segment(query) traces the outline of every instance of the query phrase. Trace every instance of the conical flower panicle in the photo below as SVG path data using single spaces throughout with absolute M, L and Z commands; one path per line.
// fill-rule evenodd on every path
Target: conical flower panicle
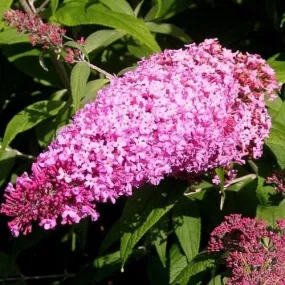
M 223 48 L 215 39 L 209 39 L 198 45 L 192 44 L 181 50 L 168 50 L 141 61 L 136 69 L 128 72 L 122 77 L 112 79 L 109 86 L 99 91 L 97 101 L 88 104 L 76 113 L 71 124 L 63 128 L 45 152 L 41 153 L 34 164 L 30 175 L 25 174 L 18 179 L 15 186 L 8 185 L 5 196 L 6 200 L 1 212 L 13 218 L 9 225 L 13 234 L 17 236 L 21 232 L 26 233 L 31 231 L 32 222 L 36 221 L 46 229 L 52 228 L 58 223 L 77 223 L 83 218 L 90 215 L 94 221 L 99 217 L 95 207 L 96 203 L 110 201 L 114 203 L 119 196 L 132 194 L 132 190 L 146 183 L 156 185 L 167 175 L 177 176 L 181 173 L 202 173 L 217 167 L 226 167 L 232 162 L 243 164 L 248 157 L 257 158 L 261 156 L 264 139 L 268 137 L 271 121 L 265 107 L 264 96 L 266 92 L 272 100 L 278 87 L 274 72 L 258 55 L 244 54 Z

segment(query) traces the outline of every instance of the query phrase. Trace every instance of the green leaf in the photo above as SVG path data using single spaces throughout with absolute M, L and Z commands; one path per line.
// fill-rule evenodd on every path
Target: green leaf
M 174 243 L 170 249 L 169 256 L 169 271 L 170 277 L 169 282 L 172 283 L 186 266 L 187 266 L 187 260 L 186 256 L 182 253 L 180 248 L 179 245 L 175 244 Z
M 273 186 L 264 186 L 265 178 L 258 176 L 257 180 L 258 182 L 256 192 L 256 196 L 258 200 L 258 204 L 263 205 L 261 206 L 266 206 L 268 205 L 270 201 L 270 197 L 272 197 L 277 194 Z
M 38 82 L 47 82 L 51 85 L 59 87 L 62 87 L 62 83 L 51 61 L 50 57 L 45 57 L 45 63 L 48 68 L 50 72 L 47 72 L 43 70 L 39 63 L 39 58 L 41 51 L 37 49 L 31 49 L 30 44 L 26 43 L 18 43 L 20 44 L 2 45 L 2 51 L 9 61 L 16 65 L 19 70 L 28 75 Z
M 123 69 L 119 71 L 117 75 L 118 77 L 123 75 L 127 72 L 135 70 L 137 67 L 137 65 L 133 65 L 135 66 L 131 66 Z
M 85 42 L 85 49 L 87 53 L 89 53 L 99 48 L 104 48 L 126 35 L 126 31 L 112 30 L 100 30 L 93 33 L 88 36 Z
M 195 257 L 183 270 L 171 284 L 172 285 L 194 285 L 201 281 L 201 277 L 205 274 L 210 270 L 214 268 L 215 268 L 215 260 L 214 256 L 204 252 L 202 252 Z
M 72 97 L 75 110 L 78 110 L 80 102 L 84 95 L 86 84 L 90 74 L 90 69 L 89 65 L 85 62 L 78 62 L 73 68 L 71 72 L 70 80 L 71 90 Z
M 76 240 L 77 246 L 81 251 L 83 254 L 85 251 L 85 249 L 87 241 L 88 236 L 89 224 L 89 220 L 86 218 L 85 218 L 78 224 L 74 225 L 74 229 L 76 233 Z
M 120 262 L 120 252 L 118 251 L 116 252 L 114 252 L 114 253 L 99 257 L 100 258 L 95 259 L 94 264 L 95 267 L 98 268 L 102 268 L 107 265 Z
M 162 0 L 156 0 L 157 4 L 156 14 L 156 18 L 158 18 L 161 13 L 162 7 Z
M 275 70 L 276 74 L 277 80 L 283 83 L 285 82 L 285 54 L 279 53 L 277 54 L 276 54 L 267 60 L 268 64 Z
M 41 124 L 40 122 L 36 128 L 36 132 L 39 145 L 43 148 L 46 148 L 51 142 L 55 135 L 56 130 L 56 126 L 55 121 L 56 123 L 56 118 L 52 118 L 42 121 Z
M 146 47 L 134 45 L 128 45 L 127 47 L 130 53 L 139 59 L 141 59 L 143 57 L 147 57 L 149 53 L 148 49 Z
M 142 20 L 138 19 L 134 16 L 117 13 L 107 8 L 101 4 L 95 4 L 91 5 L 86 9 L 85 3 L 76 2 L 72 1 L 67 3 L 57 11 L 55 15 L 58 22 L 64 25 L 69 26 L 74 26 L 88 24 L 95 24 L 110 27 L 127 32 L 134 37 L 144 44 L 153 52 L 158 52 L 161 50 L 159 46 L 145 24 Z
M 221 189 L 224 189 L 225 178 L 224 177 L 224 169 L 220 167 L 218 168 L 216 168 L 215 171 L 218 176 L 220 181 L 220 185 Z
M 224 169 L 221 167 L 215 169 L 217 175 L 218 175 L 220 182 L 221 197 L 220 204 L 220 208 L 222 211 L 223 207 L 225 200 L 225 190 L 224 186 L 225 182 L 224 173 Z
M 160 260 L 164 268 L 165 266 L 166 268 L 166 260 L 167 262 L 166 252 L 167 245 L 168 229 L 169 225 L 168 216 L 166 215 L 160 219 L 156 225 L 152 228 L 151 232 L 152 240 L 154 244 L 158 254 Z
M 10 45 L 18 43 L 27 43 L 29 42 L 29 38 L 27 34 L 20 33 L 19 34 L 15 28 L 8 28 L 0 32 L 0 45 Z
M 145 21 L 151 21 L 155 19 L 164 20 L 170 18 L 188 8 L 193 2 L 194 1 L 184 0 L 165 0 L 161 1 L 157 1 L 157 4 L 154 6 L 152 8 L 148 13 L 145 18 Z
M 267 138 L 265 142 L 268 147 L 269 147 L 276 157 L 278 163 L 281 168 L 284 169 L 285 167 L 285 143 L 284 145 L 285 137 L 285 127 L 284 125 L 277 122 L 274 122 L 272 127 L 270 131 L 270 135 L 268 139 Z
M 84 285 L 96 284 L 107 277 L 109 278 L 114 274 L 112 273 L 116 272 L 120 270 L 121 261 L 120 257 L 120 253 L 121 252 L 117 251 L 103 256 L 101 256 L 95 259 L 92 263 L 85 267 L 81 268 L 80 272 L 77 273 L 75 277 L 74 282 L 71 283 L 73 284 Z
M 129 15 L 134 15 L 134 10 L 133 12 L 132 8 L 129 3 L 125 0 L 115 0 L 117 1 L 111 0 L 99 0 L 99 1 L 113 11 L 116 12 Z
M 81 102 L 82 106 L 83 105 L 91 101 L 95 101 L 95 98 L 96 100 L 98 90 L 105 86 L 110 81 L 107 79 L 96 79 L 98 80 L 89 81 L 86 85 L 84 93 L 84 96 Z
M 111 228 L 108 232 L 104 240 L 103 241 L 102 245 L 101 245 L 99 253 L 101 254 L 107 250 L 110 246 L 118 240 L 120 239 L 120 238 L 121 220 L 119 219 L 113 224 Z
M 0 159 L 0 188 L 4 184 L 11 170 L 14 165 L 16 154 L 13 150 L 8 150 L 10 151 L 4 151 L 4 152 Z
M 163 34 L 171 36 L 176 38 L 180 40 L 185 43 L 189 43 L 194 41 L 180 28 L 172 24 L 168 23 L 161 23 L 147 22 L 146 24 L 149 29 L 151 32 Z
M 11 7 L 13 0 L 1 0 L 0 7 L 0 30 L 3 26 L 3 22 L 2 19 L 5 12 Z
M 134 11 L 135 18 L 136 17 L 138 17 L 139 13 L 144 2 L 144 0 L 141 0 L 137 5 Z
M 167 181 L 165 181 L 159 186 L 157 188 L 147 187 L 136 191 L 132 197 L 127 201 L 121 220 L 121 245 L 120 249 L 122 261 L 122 266 L 123 266 L 134 247 L 144 235 L 147 232 L 174 206 L 177 201 L 179 193 L 181 195 L 182 189 L 184 190 L 185 184 L 173 183 L 172 180 Z
M 222 279 L 222 276 L 220 275 L 218 275 L 214 277 L 208 284 L 209 285 L 223 285 L 225 284 Z
M 74 111 L 72 97 L 69 97 L 64 106 L 58 113 L 55 120 L 56 131 L 56 135 L 60 129 L 64 126 L 69 123 L 71 118 L 74 113 Z
M 283 110 L 282 104 L 283 104 L 282 98 L 278 97 L 276 98 L 272 101 L 267 100 L 270 98 L 266 98 L 266 106 L 268 107 L 268 111 L 269 115 L 273 118 L 277 116 L 277 115 L 280 111 L 281 106 Z
M 266 99 L 265 97 L 266 103 L 267 108 L 268 106 L 268 111 L 272 119 L 272 122 L 275 123 L 275 122 L 283 124 L 285 129 L 285 103 L 279 96 L 272 101 L 269 101 L 268 95 Z M 284 91 L 285 84 L 283 84 L 283 86 L 281 90 L 281 96 L 283 95 Z
M 89 94 L 95 92 L 96 92 L 101 88 L 108 83 L 109 83 L 109 80 L 107 79 L 98 79 L 96 80 L 90 81 L 86 84 L 84 94 L 85 92 L 85 96 L 91 95 Z
M 282 28 L 285 22 L 285 13 L 283 13 L 280 25 L 281 29 Z
M 7 126 L 5 132 L 2 145 L 2 148 L 5 149 L 16 136 L 18 134 L 32 128 L 38 124 L 42 121 L 57 114 L 58 111 L 62 108 L 64 103 L 60 101 L 39 101 L 27 107 L 13 117 Z
M 51 0 L 51 7 L 52 15 L 54 15 L 57 9 L 59 2 L 59 0 Z
M 261 220 L 265 220 L 269 226 L 274 227 L 276 226 L 276 220 L 279 219 L 285 219 L 285 199 L 277 206 L 267 206 L 259 205 L 257 208 L 257 210 L 256 217 Z
M 182 248 L 187 258 L 188 262 L 189 262 L 197 255 L 199 251 L 201 230 L 201 220 L 199 208 L 195 202 L 190 200 L 185 197 L 182 197 L 175 206 L 172 211 L 173 217 L 173 223 L 174 229 L 179 241 Z

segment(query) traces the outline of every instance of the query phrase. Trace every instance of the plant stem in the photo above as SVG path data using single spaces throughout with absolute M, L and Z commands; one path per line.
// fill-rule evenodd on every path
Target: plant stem
M 24 0 L 20 0 L 20 2 L 24 10 L 27 14 L 34 14 L 28 3 Z
M 250 174 L 234 179 L 231 181 L 226 185 L 227 187 L 231 185 L 236 183 L 241 182 L 247 179 L 252 179 L 252 180 L 256 179 L 257 175 L 255 174 Z
M 38 13 L 44 10 L 46 6 L 47 5 L 49 5 L 47 4 L 51 1 L 50 0 L 46 0 L 36 9 L 37 13 Z
M 225 185 L 224 188 L 226 188 L 233 184 L 240 182 L 241 182 L 247 179 L 251 179 L 253 180 L 257 178 L 257 175 L 255 174 L 250 174 L 234 179 Z M 203 189 L 201 188 L 197 188 L 199 189 L 194 189 L 196 190 L 192 192 L 184 193 L 185 196 L 196 194 L 202 191 Z
M 37 12 L 36 8 L 34 6 L 34 0 L 28 0 L 28 2 L 29 6 L 34 14 L 38 13 Z
M 58 60 L 57 61 L 56 54 L 52 52 L 51 57 L 52 61 L 54 66 L 60 77 L 66 89 L 67 89 L 69 93 L 70 95 L 70 87 L 69 78 L 65 68 L 62 62 Z M 27 1 L 28 0 L 20 0 L 20 2 L 25 12 L 29 14 L 37 14 L 36 8 L 34 13 L 33 9 L 29 6 L 29 5 Z M 43 4 L 47 5 L 46 1 L 40 6 L 40 9 L 43 5 Z M 33 4 L 32 2 L 32 7 L 34 7 Z M 34 0 L 31 0 L 28 2 L 32 1 Z
M 115 78 L 115 76 L 98 67 L 88 62 L 87 63 L 90 67 L 91 68 L 99 72 L 100 73 L 101 73 L 106 76 L 107 79 L 111 80 Z
M 64 65 L 60 60 L 57 60 L 56 55 L 57 54 L 52 53 L 51 55 L 51 59 L 55 68 L 59 75 L 62 81 L 64 86 L 67 90 L 68 93 L 71 94 L 70 87 L 70 83 L 68 75 Z
M 30 160 L 34 161 L 37 158 L 31 155 L 25 154 L 17 150 L 9 148 L 5 148 L 4 152 L 5 151 L 8 152 L 12 152 L 17 156 L 26 160 L 27 160 L 31 161 Z M 1 149 L 2 149 L 1 145 L 0 148 Z

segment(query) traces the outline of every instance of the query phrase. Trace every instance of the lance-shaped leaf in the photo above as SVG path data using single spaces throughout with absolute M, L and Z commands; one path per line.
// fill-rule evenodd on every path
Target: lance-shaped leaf
M 156 188 L 150 187 L 144 187 L 144 189 L 137 190 L 131 198 L 127 202 L 121 220 L 121 247 L 120 249 L 123 266 L 135 245 L 137 244 L 144 235 L 147 232 L 174 206 L 185 187 L 184 183 L 173 183 L 171 181 L 164 181 L 161 185 Z
M 69 1 L 57 11 L 55 15 L 57 21 L 64 25 L 70 26 L 74 26 L 88 24 L 94 24 L 101 25 L 114 28 L 120 30 L 124 31 L 131 35 L 148 47 L 151 52 L 159 52 L 160 48 L 154 38 L 145 24 L 142 20 L 138 19 L 134 16 L 118 13 L 111 10 L 101 4 L 94 4 L 87 7 L 85 2 L 81 2 Z
M 2 146 L 2 150 L 5 149 L 16 136 L 18 134 L 25 131 L 30 129 L 38 124 L 42 121 L 48 118 L 56 115 L 59 110 L 63 107 L 64 103 L 61 101 L 41 101 L 33 104 L 27 107 L 23 110 L 14 116 L 8 124 L 6 128 L 3 140 Z
M 85 89 L 90 73 L 90 69 L 89 65 L 85 62 L 78 62 L 74 67 L 72 70 L 70 79 L 71 91 L 73 102 L 75 110 L 78 110 L 81 99 L 84 97 Z
M 193 259 L 181 272 L 177 277 L 171 284 L 172 285 L 184 285 L 201 284 L 203 283 L 197 283 L 202 281 L 202 276 L 206 274 L 209 270 L 211 270 L 215 268 L 215 258 L 214 256 L 207 253 L 202 252 Z
M 201 221 L 199 209 L 196 202 L 190 200 L 183 196 L 177 203 L 173 209 L 172 213 L 173 215 L 173 222 L 174 230 L 177 236 L 181 246 L 187 258 L 189 263 L 196 255 L 199 251 L 201 230 Z

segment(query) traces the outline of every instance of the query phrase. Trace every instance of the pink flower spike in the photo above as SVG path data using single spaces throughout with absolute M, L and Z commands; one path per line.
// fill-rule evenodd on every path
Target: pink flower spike
M 185 49 L 164 51 L 141 61 L 136 69 L 125 73 L 123 77 L 112 78 L 109 86 L 99 91 L 96 102 L 88 103 L 76 113 L 71 124 L 62 128 L 57 137 L 45 152 L 41 153 L 34 164 L 30 175 L 25 174 L 18 179 L 15 186 L 8 184 L 5 195 L 5 201 L 0 211 L 13 219 L 9 225 L 14 234 L 30 232 L 34 221 L 47 228 L 50 220 L 65 224 L 76 223 L 90 215 L 94 221 L 99 216 L 96 210 L 96 203 L 114 202 L 121 196 L 130 196 L 133 190 L 146 183 L 158 185 L 164 177 L 169 176 L 180 178 L 194 177 L 217 167 L 228 167 L 234 162 L 242 165 L 247 158 L 258 158 L 262 155 L 264 139 L 268 136 L 271 125 L 271 120 L 265 107 L 264 94 L 274 97 L 279 86 L 273 71 L 263 59 L 256 55 L 233 52 L 222 47 L 215 38 L 197 45 L 192 43 Z M 236 173 L 229 173 L 229 178 L 233 177 Z M 68 58 L 71 62 L 73 57 Z

